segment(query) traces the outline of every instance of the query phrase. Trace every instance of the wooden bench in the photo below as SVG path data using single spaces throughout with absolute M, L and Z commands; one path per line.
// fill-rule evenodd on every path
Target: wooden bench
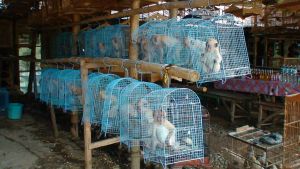
M 213 89 L 208 89 L 207 92 L 198 94 L 202 97 L 207 97 L 215 99 L 217 99 L 219 105 L 220 101 L 221 101 L 227 111 L 230 115 L 231 121 L 232 123 L 237 118 L 248 117 L 249 119 L 250 115 L 252 104 L 253 99 L 256 99 L 250 95 L 246 94 L 238 93 L 230 91 L 219 90 Z M 239 109 L 242 111 L 247 113 L 248 115 L 249 116 L 241 115 L 236 115 L 236 110 Z M 245 108 L 241 105 L 246 104 L 246 108 Z
M 264 125 L 268 125 L 273 124 L 269 121 L 275 118 L 277 116 L 283 116 L 284 114 L 284 105 L 282 103 L 278 103 L 266 102 L 261 101 L 259 102 L 258 103 L 259 107 L 258 120 L 257 127 L 260 128 Z M 274 112 L 268 115 L 264 118 L 263 119 L 265 111 L 267 111 Z

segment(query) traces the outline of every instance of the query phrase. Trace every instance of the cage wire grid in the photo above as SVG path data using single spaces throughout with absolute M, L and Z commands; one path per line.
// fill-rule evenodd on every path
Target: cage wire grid
M 39 88 L 40 88 L 40 100 L 46 103 L 50 102 L 48 101 L 50 93 L 50 88 L 48 87 L 50 87 L 49 83 L 50 79 L 52 73 L 54 73 L 59 70 L 58 69 L 49 68 L 45 69 L 42 69 L 41 72 L 41 76 Z
M 153 117 L 152 112 L 146 111 L 142 112 L 143 100 L 141 98 L 152 91 L 156 90 L 161 89 L 161 86 L 153 83 L 145 82 L 141 82 L 137 81 L 139 82 L 134 82 L 130 84 L 125 88 L 122 91 L 120 98 L 121 98 L 120 105 L 121 105 L 120 112 L 120 122 L 121 120 L 120 129 L 120 137 L 121 143 L 125 144 L 129 149 L 134 146 L 139 146 L 143 144 L 140 140 L 151 136 L 151 131 L 147 130 L 153 121 Z
M 157 63 L 168 64 L 174 64 L 183 67 L 197 70 L 200 74 L 201 78 L 198 82 L 198 85 L 207 82 L 216 81 L 220 80 L 224 81 L 229 78 L 250 74 L 250 65 L 242 25 L 236 22 L 233 15 L 226 14 L 221 16 L 213 17 L 210 19 L 191 18 L 178 20 L 174 19 L 163 21 L 151 21 L 140 26 L 138 30 L 134 32 L 134 37 L 133 42 L 139 47 L 139 56 L 141 60 Z
M 202 116 L 200 100 L 196 93 L 189 89 L 179 88 L 169 88 L 167 89 L 162 89 L 153 91 L 143 97 L 144 104 L 141 112 L 151 110 L 153 113 L 153 124 L 148 129 L 152 133 L 151 137 L 143 139 L 144 145 L 144 157 L 145 161 L 150 161 L 162 164 L 165 169 L 167 165 L 189 160 L 202 159 L 204 158 L 204 146 L 203 137 Z
M 105 90 L 105 97 L 103 105 L 102 117 L 101 122 L 102 120 L 101 127 L 101 131 L 106 135 L 107 133 L 112 134 L 119 134 L 120 122 L 120 107 L 121 93 L 124 88 L 128 85 L 134 82 L 137 82 L 137 80 L 130 78 L 122 78 L 114 80 L 108 84 Z
M 100 125 L 102 121 L 102 115 L 104 102 L 106 98 L 105 95 L 105 90 L 108 84 L 113 81 L 121 77 L 118 76 L 113 74 L 101 74 L 99 75 L 93 76 L 89 76 L 88 82 L 87 85 L 87 91 L 85 97 L 85 107 L 84 111 L 83 120 L 84 122 L 89 121 L 91 124 L 96 125 Z
M 66 95 L 65 81 L 68 77 L 70 72 L 74 71 L 71 69 L 67 69 L 62 72 L 64 73 L 61 73 L 61 77 L 60 75 L 57 80 L 58 82 L 59 91 L 58 96 L 58 102 L 57 106 L 61 108 L 63 108 L 65 104 L 65 93 Z
M 82 31 L 79 34 L 78 42 L 81 56 L 100 57 L 126 58 L 128 58 L 128 54 L 129 34 L 129 27 L 130 26 L 126 25 L 116 24 L 118 25 L 114 25 L 103 27 Z
M 64 89 L 65 97 L 64 101 L 63 110 L 67 112 L 68 111 L 75 112 L 82 111 L 82 96 L 81 77 L 80 70 L 70 70 L 72 71 L 68 72 L 64 79 Z

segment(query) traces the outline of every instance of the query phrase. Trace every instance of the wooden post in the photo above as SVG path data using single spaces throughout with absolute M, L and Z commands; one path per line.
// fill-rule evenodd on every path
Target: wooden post
M 130 34 L 129 51 L 129 59 L 132 60 L 137 60 L 138 58 L 138 50 L 137 46 L 133 43 L 132 38 L 133 40 L 133 33 L 138 29 L 139 25 L 139 14 L 135 14 L 130 16 Z M 133 0 L 132 5 L 132 9 L 136 9 L 140 8 L 140 0 Z M 137 72 L 136 68 L 131 68 L 130 71 L 130 76 L 136 79 L 138 78 Z
M 139 14 L 135 14 L 130 16 L 130 35 L 129 54 L 129 59 L 132 60 L 138 60 L 138 50 L 137 46 L 133 43 L 132 38 L 133 40 L 133 33 L 138 29 L 139 25 Z M 135 146 L 131 148 L 131 169 L 140 169 L 140 146 Z M 137 69 L 134 67 L 133 66 L 130 70 L 130 75 L 131 77 L 136 79 L 138 78 Z M 140 8 L 140 0 L 133 0 L 132 3 L 132 10 Z
M 85 162 L 85 169 L 92 169 L 92 149 L 90 149 L 91 141 L 91 128 L 90 119 L 89 115 L 85 115 L 88 116 L 83 119 L 85 119 L 84 124 L 84 144 Z M 84 96 L 85 96 L 86 89 L 88 77 L 88 70 L 85 65 L 87 65 L 86 64 L 85 60 L 81 60 L 80 63 L 81 74 L 82 92 L 82 96 L 83 112 L 85 108 L 84 106 L 85 100 Z
M 74 138 L 75 139 L 79 137 L 78 132 L 78 125 L 79 121 L 78 116 L 78 112 L 72 112 L 71 115 L 71 121 L 70 119 L 71 123 L 71 126 L 70 131 L 72 135 Z
M 178 8 L 173 8 L 169 10 L 170 16 L 168 17 L 172 18 L 176 18 L 177 16 Z M 171 2 L 175 2 L 178 0 L 171 0 Z
M 50 106 L 51 119 L 54 135 L 54 137 L 58 137 L 58 130 L 56 122 L 56 118 L 55 111 L 53 106 Z
M 32 92 L 33 85 L 35 77 L 36 72 L 35 69 L 35 63 L 34 61 L 30 61 L 30 71 L 28 81 L 27 94 L 31 94 Z M 36 43 L 37 39 L 36 41 L 37 36 L 35 32 L 32 32 L 31 53 L 31 58 L 34 59 L 35 59 L 36 51 Z
M 78 34 L 80 30 L 80 25 L 78 24 L 76 24 L 72 26 L 73 39 L 72 54 L 74 56 L 78 55 L 78 47 L 77 42 L 78 38 Z M 77 23 L 80 22 L 80 15 L 78 14 L 73 14 L 73 23 Z

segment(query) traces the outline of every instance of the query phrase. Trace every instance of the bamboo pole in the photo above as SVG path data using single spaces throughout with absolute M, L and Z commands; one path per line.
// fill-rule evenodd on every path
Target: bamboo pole
M 138 49 L 136 45 L 137 44 L 134 44 L 132 40 L 134 35 L 132 34 L 138 29 L 139 25 L 139 14 L 134 14 L 130 16 L 130 34 L 129 55 L 129 59 L 134 61 L 138 60 Z M 131 148 L 131 169 L 140 169 L 140 157 L 141 159 L 140 152 L 140 146 L 135 146 Z M 135 67 L 131 67 L 130 70 L 130 77 L 137 79 L 138 79 L 137 68 Z M 133 0 L 132 3 L 132 9 L 135 10 L 140 8 L 140 0 Z
M 194 0 L 190 1 L 187 1 L 169 2 L 153 6 L 146 7 L 135 9 L 119 12 L 117 13 L 104 16 L 100 16 L 89 19 L 86 19 L 79 22 L 80 23 L 67 24 L 59 26 L 49 27 L 44 29 L 56 29 L 60 27 L 70 27 L 74 24 L 85 24 L 93 22 L 97 22 L 116 18 L 120 18 L 137 14 L 146 13 L 162 10 L 167 10 L 175 8 L 198 8 L 202 7 L 209 6 L 224 4 L 229 4 L 239 2 L 241 2 L 241 0 Z
M 84 122 L 84 143 L 85 161 L 85 169 L 92 169 L 92 149 L 90 149 L 91 139 L 91 125 L 89 121 L 90 118 L 88 113 L 85 118 L 87 120 L 85 121 Z M 81 60 L 80 63 L 81 74 L 82 92 L 82 104 L 85 105 L 85 100 L 84 95 L 85 97 L 87 83 L 88 77 L 88 70 L 85 66 L 86 64 L 85 60 Z M 83 105 L 83 112 L 85 108 Z
M 170 16 L 168 17 L 173 18 L 177 18 L 177 16 L 178 8 L 173 8 L 169 10 Z M 177 0 L 171 0 L 171 2 L 177 2 Z
M 163 73 L 164 67 L 166 65 L 160 64 L 152 63 L 141 61 L 137 61 L 125 59 L 113 58 L 83 58 L 74 57 L 70 58 L 66 58 L 58 59 L 45 60 L 41 62 L 44 63 L 51 64 L 62 63 L 78 63 L 82 60 L 83 61 L 84 60 L 89 68 L 106 67 L 110 66 L 114 66 L 118 67 L 123 66 L 128 68 L 132 67 L 136 67 L 139 70 L 143 72 L 159 73 Z M 172 76 L 188 80 L 189 81 L 194 82 L 199 81 L 200 77 L 199 73 L 195 70 L 188 69 L 180 67 L 174 66 L 170 67 L 169 66 L 168 73 L 171 77 Z
M 133 43 L 133 39 L 132 41 L 134 35 L 132 34 L 138 29 L 139 25 L 139 15 L 137 14 L 135 14 L 130 16 L 130 33 L 129 50 L 129 59 L 132 60 L 138 60 L 138 50 L 137 46 Z M 132 3 L 132 10 L 140 8 L 140 0 L 133 0 Z M 137 79 L 138 75 L 137 74 L 137 70 L 133 66 L 130 70 L 130 76 L 136 79 Z

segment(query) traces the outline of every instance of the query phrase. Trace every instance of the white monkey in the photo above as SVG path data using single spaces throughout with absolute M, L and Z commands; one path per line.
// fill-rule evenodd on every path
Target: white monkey
M 219 51 L 219 47 L 218 43 L 216 39 L 211 38 L 207 40 L 205 52 L 202 58 L 201 57 L 201 61 L 203 68 L 204 72 L 207 73 L 215 73 L 220 71 L 221 67 L 222 57 Z

